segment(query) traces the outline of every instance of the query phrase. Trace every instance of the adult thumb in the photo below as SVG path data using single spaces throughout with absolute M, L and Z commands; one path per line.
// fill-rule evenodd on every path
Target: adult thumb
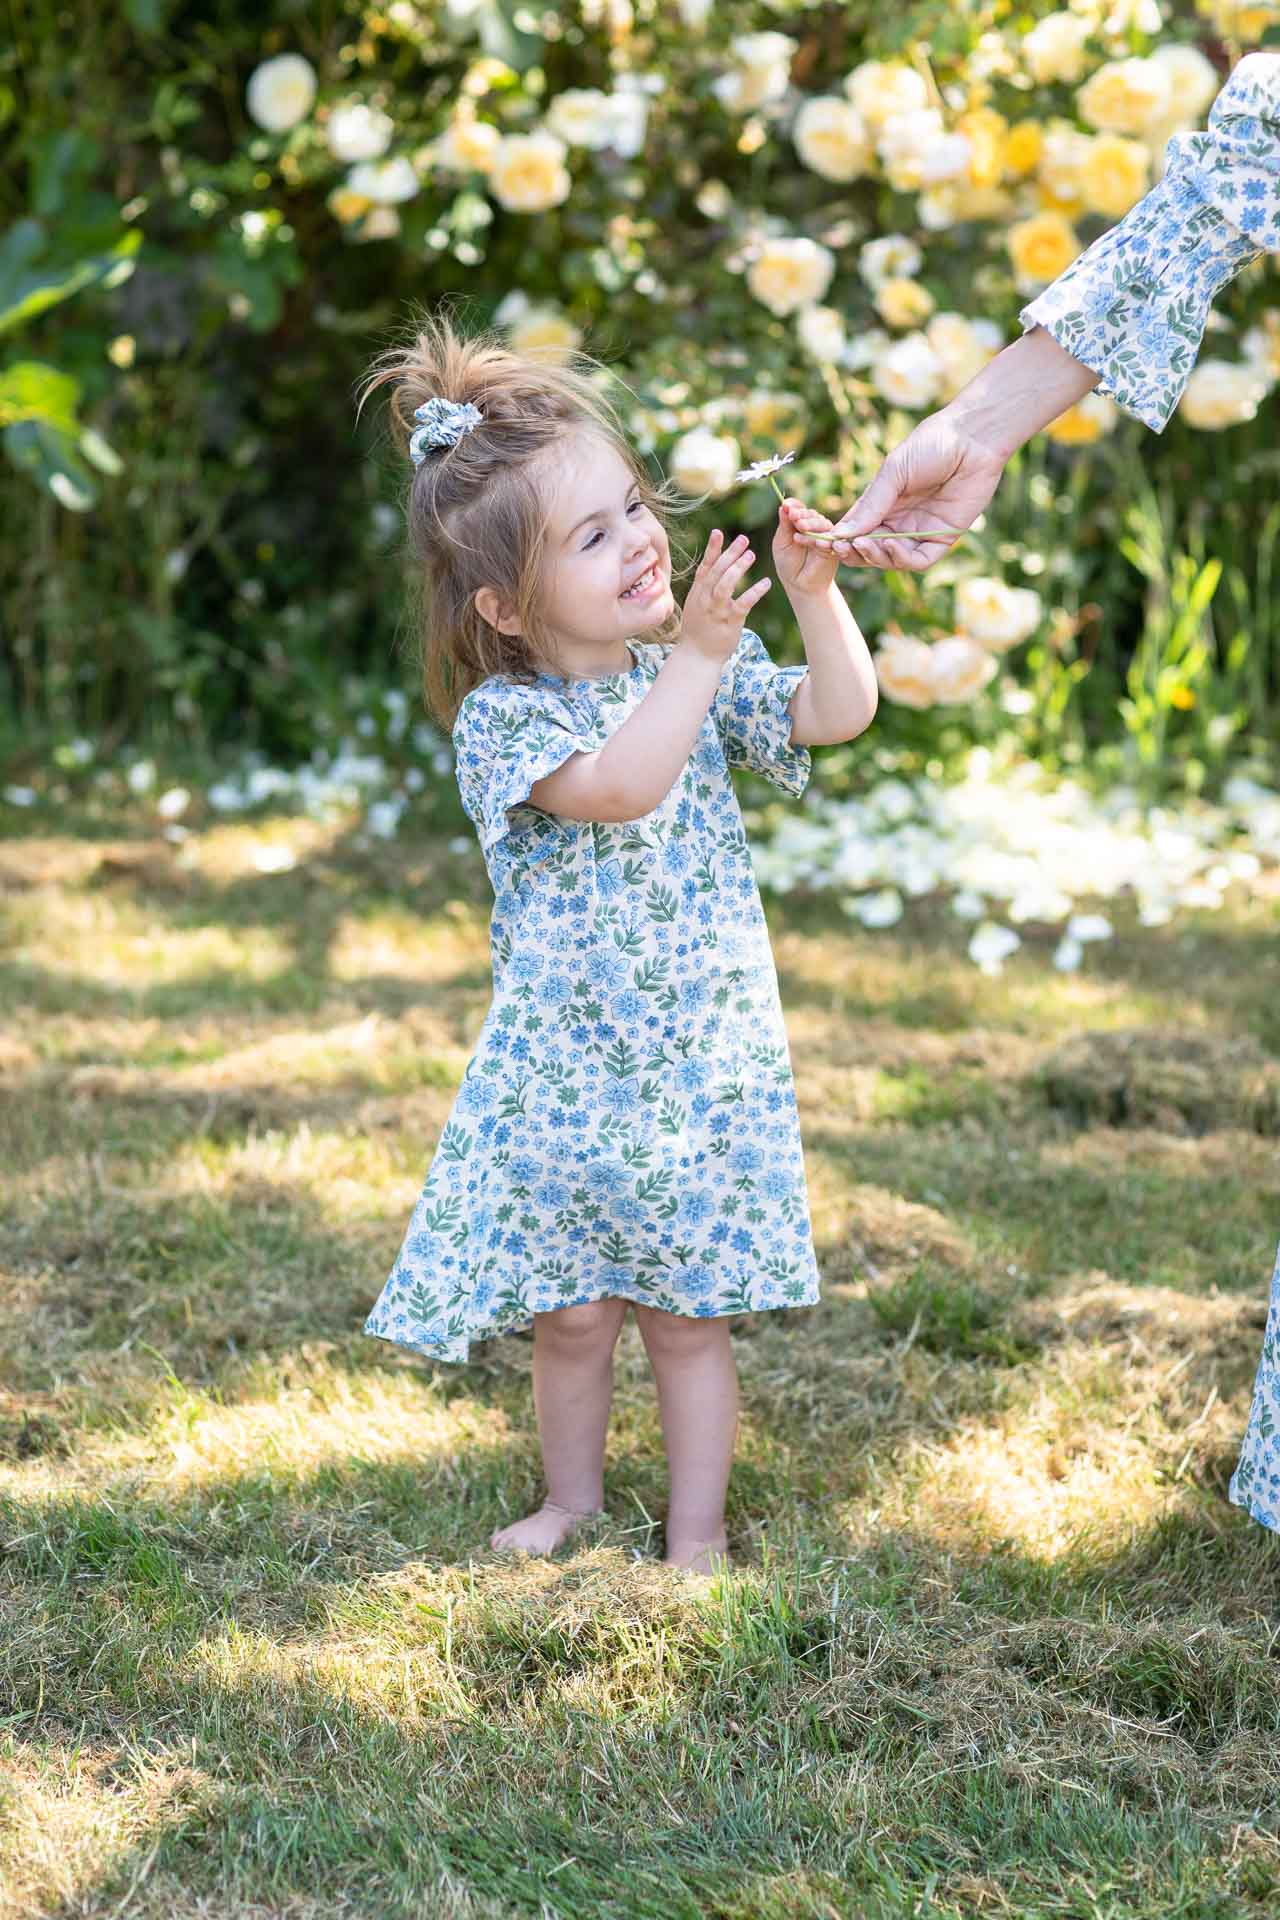
M 900 502 L 900 484 L 897 473 L 895 455 L 890 455 L 870 484 L 834 528 L 834 533 L 844 538 L 855 538 L 884 523 Z

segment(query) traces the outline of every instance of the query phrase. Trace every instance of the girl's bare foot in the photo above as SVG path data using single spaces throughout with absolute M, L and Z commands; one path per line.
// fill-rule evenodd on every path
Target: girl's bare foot
M 512 1525 L 495 1531 L 490 1538 L 490 1546 L 501 1552 L 525 1552 L 533 1554 L 550 1554 L 585 1521 L 598 1516 L 603 1508 L 581 1511 L 570 1509 L 547 1500 L 540 1509 Z
M 728 1570 L 731 1566 L 725 1529 L 721 1529 L 708 1541 L 681 1541 L 669 1538 L 664 1559 L 666 1564 L 700 1574 L 709 1575 Z

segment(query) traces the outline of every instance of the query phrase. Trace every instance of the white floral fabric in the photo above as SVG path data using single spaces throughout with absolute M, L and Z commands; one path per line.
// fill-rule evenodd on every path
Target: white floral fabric
M 494 996 L 390 1275 L 366 1322 L 365 1331 L 444 1361 L 465 1361 L 471 1341 L 530 1325 L 534 1313 L 615 1295 L 682 1315 L 705 1317 L 816 1303 L 820 1294 L 791 1067 L 767 928 L 729 767 L 750 768 L 793 797 L 803 792 L 811 769 L 809 751 L 792 743 L 788 704 L 807 668 L 774 666 L 756 634 L 745 630 L 679 779 L 654 811 L 629 823 L 576 822 L 530 805 L 529 790 L 576 751 L 597 752 L 645 696 L 665 657 L 657 642 L 631 642 L 632 671 L 585 680 L 540 675 L 529 685 L 496 675 L 465 697 L 453 733 L 462 803 L 477 829 L 495 894 L 490 930 Z
M 1212 106 L 1206 131 L 1174 135 L 1168 142 L 1164 178 L 1121 220 L 1088 248 L 1019 315 L 1024 328 L 1042 325 L 1067 352 L 1101 375 L 1097 388 L 1158 433 L 1168 423 L 1194 367 L 1210 306 L 1218 291 L 1261 252 L 1280 250 L 1280 54 L 1262 52 L 1241 59 Z
M 1229 1498 L 1265 1526 L 1280 1532 L 1280 1251 L 1272 1278 L 1270 1304 L 1249 1417 L 1240 1458 L 1229 1485 Z

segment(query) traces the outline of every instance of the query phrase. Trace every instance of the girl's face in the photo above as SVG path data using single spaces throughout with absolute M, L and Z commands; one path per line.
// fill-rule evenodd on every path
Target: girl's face
M 540 613 L 557 640 L 559 668 L 568 673 L 598 674 L 631 668 L 625 640 L 656 628 L 673 612 L 670 548 L 662 524 L 643 502 L 634 476 L 614 448 L 600 437 L 583 432 L 565 441 L 547 467 L 549 478 L 547 558 L 540 591 Z

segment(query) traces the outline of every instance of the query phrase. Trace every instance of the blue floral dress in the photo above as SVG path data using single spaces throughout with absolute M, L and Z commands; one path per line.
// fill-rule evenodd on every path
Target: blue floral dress
M 1157 432 L 1167 424 L 1194 367 L 1211 302 L 1224 285 L 1262 252 L 1280 250 L 1280 53 L 1250 53 L 1237 64 L 1210 111 L 1206 131 L 1174 135 L 1168 143 L 1166 172 L 1156 186 L 1020 313 L 1023 326 L 1043 325 L 1064 349 L 1101 376 L 1097 388 Z
M 1159 184 L 1020 313 L 1023 326 L 1043 325 L 1064 349 L 1101 376 L 1097 388 L 1157 432 L 1168 423 L 1194 366 L 1212 299 L 1241 269 L 1265 251 L 1280 252 L 1280 54 L 1261 52 L 1241 59 L 1212 106 L 1206 132 L 1177 134 L 1168 142 L 1166 171 Z M 1229 1487 L 1229 1498 L 1263 1524 L 1280 1531 L 1280 1254 L 1272 1278 L 1269 1314 L 1241 1456 Z
M 793 797 L 801 795 L 811 770 L 808 750 L 791 744 L 788 704 L 806 668 L 774 666 L 755 633 L 744 631 L 680 778 L 653 812 L 628 823 L 577 822 L 529 804 L 530 788 L 577 751 L 597 752 L 648 692 L 665 656 L 657 642 L 631 642 L 632 671 L 590 679 L 487 680 L 464 698 L 453 733 L 462 804 L 476 826 L 495 894 L 490 928 L 494 995 L 396 1260 L 364 1330 L 442 1360 L 465 1361 L 471 1341 L 530 1325 L 533 1314 L 614 1295 L 681 1315 L 708 1317 L 817 1302 L 819 1291 L 791 1066 L 767 930 L 729 767 L 750 768 Z

